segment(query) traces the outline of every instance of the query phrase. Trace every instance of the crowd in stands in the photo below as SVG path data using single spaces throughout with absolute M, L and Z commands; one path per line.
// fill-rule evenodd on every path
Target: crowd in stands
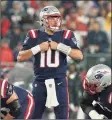
M 39 29 L 40 27 L 39 23 L 35 21 L 39 21 L 39 13 L 41 9 L 45 6 L 49 5 L 53 5 L 57 7 L 61 13 L 62 15 L 62 28 L 65 29 L 69 29 L 73 31 L 77 39 L 78 44 L 81 49 L 85 52 L 88 52 L 92 54 L 97 53 L 106 53 L 111 51 L 111 2 L 103 0 L 83 1 L 77 1 L 73 0 L 67 1 L 63 0 L 57 1 L 36 1 L 32 0 L 26 1 L 17 1 L 14 0 L 10 1 L 2 1 L 1 4 L 1 37 L 0 48 L 1 54 L 0 61 L 2 62 L 6 62 L 17 61 L 16 56 L 22 45 L 26 35 L 28 31 L 29 30 L 34 28 Z

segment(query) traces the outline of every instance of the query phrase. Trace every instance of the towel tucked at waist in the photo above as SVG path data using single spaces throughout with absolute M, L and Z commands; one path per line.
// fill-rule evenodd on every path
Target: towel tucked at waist
M 55 83 L 54 79 L 48 79 L 46 80 L 45 81 L 46 88 L 47 90 L 47 94 L 46 105 L 45 106 L 49 108 L 53 107 L 54 106 L 55 107 L 59 105 L 59 101 L 58 103 L 56 92 Z

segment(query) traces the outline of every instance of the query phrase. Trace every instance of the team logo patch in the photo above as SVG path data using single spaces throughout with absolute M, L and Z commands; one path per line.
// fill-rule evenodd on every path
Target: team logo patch
M 47 11 L 48 9 L 49 8 L 45 8 L 44 10 L 43 8 L 43 11 Z
M 96 75 L 95 76 L 96 79 L 101 79 L 104 75 L 100 73 Z
M 101 79 L 105 74 L 110 73 L 108 71 L 104 71 L 102 72 L 98 71 L 99 73 L 95 75 L 96 80 L 97 79 Z
M 24 40 L 24 44 L 28 41 L 29 37 L 26 37 L 25 42 Z
M 52 84 L 49 84 L 50 89 L 52 86 Z

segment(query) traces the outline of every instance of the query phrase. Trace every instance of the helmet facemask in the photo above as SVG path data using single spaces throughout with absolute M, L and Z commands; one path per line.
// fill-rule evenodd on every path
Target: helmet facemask
M 43 17 L 43 26 L 45 26 L 45 28 L 49 30 L 54 31 L 60 30 L 61 26 L 62 20 L 60 15 L 47 15 Z
M 100 87 L 99 89 L 99 84 L 97 82 L 95 83 L 96 82 L 92 83 L 91 81 L 91 83 L 86 80 L 88 79 L 84 79 L 83 81 L 83 85 L 84 91 L 85 89 L 87 93 L 88 91 L 88 93 L 93 95 L 94 94 L 99 93 L 97 92 L 101 92 Z

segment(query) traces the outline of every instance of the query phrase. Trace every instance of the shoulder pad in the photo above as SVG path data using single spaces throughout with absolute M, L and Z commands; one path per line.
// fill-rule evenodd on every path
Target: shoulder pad
M 36 29 L 30 29 L 32 30 L 28 30 L 30 31 L 28 32 L 31 38 L 37 38 L 38 34 L 38 30 Z
M 65 39 L 69 39 L 71 37 L 72 33 L 72 31 L 70 30 L 64 30 L 63 37 Z
M 112 92 L 111 92 L 108 97 L 108 103 L 111 104 L 112 104 Z

